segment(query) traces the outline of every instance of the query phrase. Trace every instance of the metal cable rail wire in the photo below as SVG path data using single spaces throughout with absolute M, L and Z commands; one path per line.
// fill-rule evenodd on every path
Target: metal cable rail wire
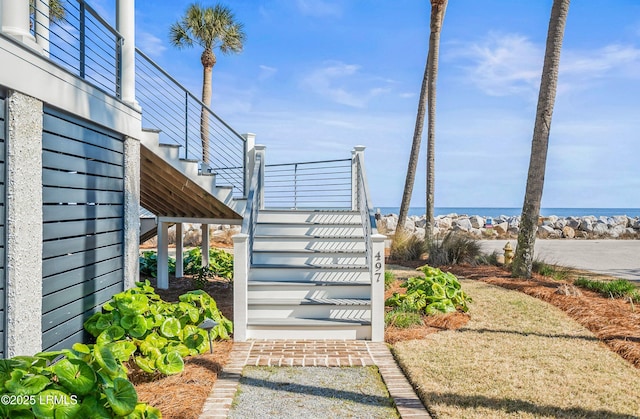
M 48 48 L 47 52 L 51 60 L 68 71 L 85 80 L 106 93 L 121 98 L 121 49 L 123 37 L 112 27 L 90 6 L 83 0 L 70 0 L 62 2 L 63 12 L 61 16 L 50 19 L 48 27 L 42 25 L 39 18 L 49 9 L 49 0 L 35 0 L 31 16 L 31 29 L 34 36 L 48 40 Z
M 351 178 L 352 174 L 351 159 L 320 161 L 265 165 L 264 188 L 264 207 L 277 208 L 301 209 L 312 208 L 339 209 L 350 209 L 352 198 L 352 185 Z
M 143 110 L 142 116 L 143 126 L 160 129 L 160 143 L 181 145 L 180 157 L 186 159 L 203 161 L 203 148 L 201 138 L 201 117 L 207 121 L 209 142 L 208 165 L 217 176 L 217 183 L 234 186 L 234 196 L 245 196 L 244 183 L 247 149 L 246 151 L 246 140 L 176 80 L 144 53 L 136 47 L 136 97 Z
M 372 267 L 372 250 L 373 248 L 372 235 L 377 233 L 376 222 L 371 202 L 369 197 L 366 174 L 363 162 L 358 154 L 355 157 L 356 174 L 357 178 L 357 190 L 355 191 L 357 195 L 357 205 L 360 212 L 363 227 L 365 243 L 365 255 L 367 263 L 367 266 Z

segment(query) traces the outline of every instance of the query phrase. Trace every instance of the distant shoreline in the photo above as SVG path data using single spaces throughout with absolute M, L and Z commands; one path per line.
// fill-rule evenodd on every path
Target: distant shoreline
M 622 215 L 632 218 L 640 217 L 640 208 L 542 208 L 540 212 L 542 217 L 547 217 L 554 215 L 562 218 L 573 217 L 593 216 L 598 217 L 603 216 L 610 217 Z M 435 216 L 455 214 L 460 215 L 478 215 L 484 217 L 517 216 L 521 215 L 521 208 L 505 207 L 436 207 L 434 210 Z M 399 207 L 374 207 L 374 212 L 379 208 L 382 215 L 395 214 L 399 214 Z M 411 207 L 408 216 L 417 216 L 424 215 L 426 211 L 424 207 Z

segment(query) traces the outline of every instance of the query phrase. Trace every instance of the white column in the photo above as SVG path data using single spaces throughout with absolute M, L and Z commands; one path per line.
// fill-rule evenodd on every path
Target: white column
M 168 270 L 168 223 L 164 222 L 162 219 L 158 218 L 157 243 L 157 288 L 162 289 L 168 289 L 169 285 Z
M 248 284 L 249 262 L 249 235 L 240 233 L 233 236 L 234 248 L 234 276 L 233 280 L 234 290 L 234 341 L 239 342 L 247 340 L 247 329 L 248 311 L 247 307 L 248 301 Z
M 43 55 L 49 56 L 49 29 L 50 21 L 49 17 L 50 13 L 49 1 L 45 0 L 35 0 L 35 27 L 34 25 L 36 40 L 37 44 L 43 49 Z
M 202 267 L 209 266 L 209 250 L 210 246 L 209 229 L 209 224 L 201 224 L 202 238 L 201 248 L 202 256 Z
M 116 30 L 122 35 L 124 39 L 122 47 L 121 66 L 122 71 L 121 76 L 121 100 L 137 108 L 139 108 L 135 98 L 135 0 L 116 0 Z
M 259 155 L 261 156 L 261 177 L 259 180 L 259 184 L 263 186 L 259 190 L 259 195 L 258 199 L 259 209 L 264 209 L 264 187 L 265 165 L 265 155 L 266 145 L 255 145 L 255 150 L 256 156 Z
M 133 288 L 139 277 L 139 257 L 140 235 L 140 140 L 129 137 L 125 137 L 124 144 L 124 220 L 125 227 L 124 232 L 124 289 Z
M 21 355 L 30 355 L 42 351 L 42 242 L 43 238 L 42 223 L 43 211 L 42 180 L 42 102 L 36 99 L 17 92 L 9 92 L 6 101 L 7 110 L 6 127 L 7 138 L 5 142 L 6 152 L 6 239 L 6 267 L 5 271 L 6 279 L 6 325 L 5 331 L 7 347 L 6 358 Z
M 352 152 L 352 175 L 351 180 L 352 188 L 351 186 L 352 204 L 352 210 L 358 210 L 358 176 L 357 169 L 356 158 L 358 155 L 361 165 L 364 161 L 364 155 L 365 146 L 355 146 Z
M 255 161 L 255 139 L 256 135 L 252 133 L 247 133 L 242 135 L 246 142 L 246 163 L 244 173 L 244 193 L 245 197 L 247 196 L 250 186 L 252 175 L 253 168 Z
M 35 38 L 31 35 L 30 31 L 29 0 L 2 0 L 1 17 L 1 31 L 6 34 L 9 35 L 33 48 L 38 47 L 35 42 Z
M 371 298 L 371 321 L 372 333 L 371 340 L 375 342 L 380 342 L 384 341 L 384 317 L 385 313 L 384 306 L 384 284 L 385 262 L 385 254 L 384 243 L 386 236 L 379 234 L 375 234 L 370 238 L 372 239 L 371 266 L 372 281 Z
M 175 235 L 176 245 L 176 272 L 175 274 L 176 278 L 180 278 L 184 276 L 183 270 L 184 266 L 183 249 L 183 224 L 178 222 L 175 226 L 175 230 L 176 236 Z

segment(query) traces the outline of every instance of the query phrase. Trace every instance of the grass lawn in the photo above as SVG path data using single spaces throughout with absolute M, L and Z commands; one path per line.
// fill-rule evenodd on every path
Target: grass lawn
M 640 371 L 611 351 L 590 332 L 553 306 L 530 296 L 477 281 L 465 280 L 462 286 L 474 300 L 470 307 L 471 321 L 461 329 L 430 334 L 423 339 L 396 343 L 393 347 L 396 357 L 430 411 L 440 418 L 493 418 L 588 417 L 627 418 L 640 416 Z

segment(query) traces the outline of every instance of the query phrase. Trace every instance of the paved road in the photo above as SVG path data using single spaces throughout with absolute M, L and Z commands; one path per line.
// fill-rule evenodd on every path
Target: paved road
M 536 240 L 535 251 L 535 258 L 550 264 L 555 264 L 600 273 L 631 280 L 640 281 L 640 240 Z M 496 250 L 502 254 L 506 240 L 481 240 L 481 247 L 484 252 L 490 253 Z M 515 248 L 518 240 L 512 239 L 511 244 Z

